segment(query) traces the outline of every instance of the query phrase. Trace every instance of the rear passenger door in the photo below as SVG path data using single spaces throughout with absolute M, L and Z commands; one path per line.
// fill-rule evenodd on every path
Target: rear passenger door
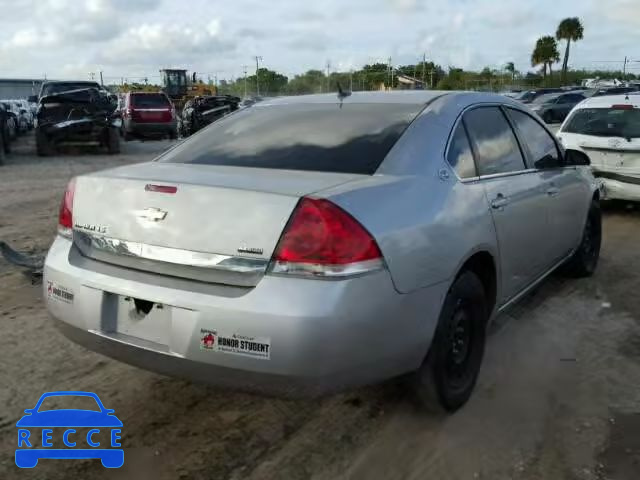
M 507 112 L 513 123 L 525 151 L 528 168 L 535 170 L 540 180 L 541 192 L 545 198 L 548 228 L 549 233 L 545 247 L 548 258 L 548 266 L 550 267 L 569 253 L 577 244 L 581 236 L 584 219 L 584 199 L 588 197 L 584 182 L 574 167 L 564 167 L 561 153 L 555 140 L 547 130 L 535 119 L 526 113 L 519 110 L 508 108 Z
M 495 227 L 500 257 L 501 295 L 500 302 L 504 303 L 523 289 L 543 271 L 545 263 L 545 246 L 547 233 L 546 216 L 546 206 L 537 175 L 527 170 L 522 152 L 515 135 L 503 111 L 497 106 L 482 106 L 465 112 L 463 119 L 472 145 L 481 183 L 483 184 Z

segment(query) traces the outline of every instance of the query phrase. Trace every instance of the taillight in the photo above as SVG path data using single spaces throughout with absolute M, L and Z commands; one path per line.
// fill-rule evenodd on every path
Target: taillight
M 343 277 L 378 270 L 384 266 L 381 252 L 375 240 L 367 230 L 350 215 L 338 206 L 326 199 L 314 199 L 305 197 L 300 200 L 283 232 L 272 258 L 270 271 L 274 273 L 284 273 L 302 275 L 332 277 Z
M 64 193 L 59 212 L 58 229 L 59 234 L 67 238 L 71 238 L 73 225 L 73 205 L 75 190 L 75 178 L 72 178 L 69 182 Z
M 634 108 L 635 107 L 631 104 L 615 104 L 610 107 L 614 110 L 633 110 Z

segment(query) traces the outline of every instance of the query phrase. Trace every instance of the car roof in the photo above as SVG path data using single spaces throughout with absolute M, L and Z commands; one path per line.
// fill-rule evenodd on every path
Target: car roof
M 58 81 L 49 81 L 43 82 L 43 85 L 58 84 L 97 84 L 99 83 L 95 81 L 83 80 L 64 80 L 60 81 L 56 80 Z
M 343 99 L 343 104 L 356 103 L 393 103 L 416 104 L 427 104 L 432 100 L 442 95 L 450 92 L 427 90 L 408 90 L 404 91 L 354 92 Z M 337 93 L 304 95 L 283 97 L 277 97 L 266 99 L 256 104 L 261 106 L 272 105 L 295 104 L 324 103 L 340 103 L 340 100 Z
M 426 105 L 437 99 L 451 100 L 455 97 L 457 99 L 463 98 L 470 103 L 494 102 L 499 103 L 506 103 L 514 105 L 521 105 L 517 102 L 500 94 L 485 92 L 457 91 L 419 90 L 402 90 L 398 91 L 354 92 L 347 97 L 343 98 L 342 103 L 346 105 L 351 103 L 366 104 L 405 104 Z M 320 94 L 280 97 L 271 98 L 255 104 L 255 106 L 263 106 L 297 104 L 326 103 L 331 104 L 339 104 L 340 100 L 336 92 L 328 94 Z
M 607 95 L 588 98 L 579 104 L 577 108 L 581 109 L 586 108 L 608 108 L 614 105 L 627 104 L 634 105 L 635 108 L 640 108 L 640 95 L 634 94 L 620 94 L 618 95 Z

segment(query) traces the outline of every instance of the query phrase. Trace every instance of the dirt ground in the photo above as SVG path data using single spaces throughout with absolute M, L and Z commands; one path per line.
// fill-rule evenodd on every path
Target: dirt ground
M 95 354 L 71 343 L 52 327 L 41 300 L 41 285 L 33 285 L 20 269 L 0 259 L 0 479 L 22 478 L 59 479 L 91 478 L 224 479 L 462 479 L 515 479 L 519 480 L 580 479 L 638 480 L 640 472 L 640 210 L 617 205 L 605 211 L 602 259 L 597 274 L 589 280 L 570 280 L 556 274 L 494 324 L 477 390 L 468 405 L 454 416 L 442 417 L 418 411 L 395 381 L 316 400 L 279 400 L 228 392 L 146 372 Z M 123 155 L 112 157 L 94 152 L 41 159 L 35 156 L 32 138 L 22 138 L 0 173 L 0 238 L 23 252 L 44 253 L 53 239 L 61 194 L 70 176 L 102 168 L 149 159 L 168 146 L 168 142 L 132 142 L 123 146 Z M 43 460 L 32 470 L 17 469 L 13 457 L 17 442 L 16 422 L 43 392 L 54 390 L 92 390 L 123 422 L 124 467 L 108 471 L 97 461 Z

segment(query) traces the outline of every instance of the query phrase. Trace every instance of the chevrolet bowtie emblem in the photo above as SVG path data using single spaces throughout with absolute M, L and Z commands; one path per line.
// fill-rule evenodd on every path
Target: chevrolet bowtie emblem
M 167 215 L 166 211 L 156 208 L 147 208 L 143 210 L 136 212 L 136 216 L 150 221 L 157 222 L 165 219 Z

